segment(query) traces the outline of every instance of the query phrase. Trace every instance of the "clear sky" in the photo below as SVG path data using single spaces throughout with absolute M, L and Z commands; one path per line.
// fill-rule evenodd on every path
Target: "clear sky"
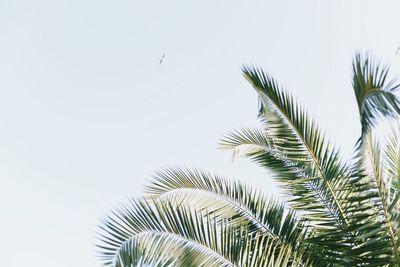
M 97 223 L 108 211 L 130 196 L 140 196 L 142 188 L 152 171 L 167 165 L 184 165 L 195 166 L 245 180 L 264 189 L 270 195 L 277 191 L 265 171 L 243 159 L 232 163 L 229 153 L 216 149 L 217 139 L 230 130 L 248 125 L 257 125 L 257 95 L 243 78 L 240 69 L 243 63 L 259 65 L 277 78 L 305 104 L 334 142 L 340 143 L 345 157 L 349 157 L 359 132 L 357 113 L 350 80 L 352 57 L 355 51 L 368 49 L 392 65 L 392 72 L 400 74 L 400 55 L 395 55 L 400 39 L 400 1 L 320 1 L 220 1 L 176 1 L 125 1 L 81 0 L 39 1 L 3 0 L 0 5 L 0 261 L 2 266 L 39 266 L 44 267 L 99 266 L 93 245 Z M 161 67 L 158 60 L 165 52 L 166 56 Z

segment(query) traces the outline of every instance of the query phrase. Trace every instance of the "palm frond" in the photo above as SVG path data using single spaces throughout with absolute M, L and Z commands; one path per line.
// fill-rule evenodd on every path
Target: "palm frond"
M 226 227 L 227 224 L 222 224 L 206 214 L 204 214 L 177 207 L 173 207 L 167 203 L 162 203 L 158 202 L 152 203 L 132 200 L 121 208 L 114 211 L 112 216 L 109 216 L 100 227 L 100 240 L 102 244 L 98 245 L 101 251 L 103 262 L 106 266 L 116 266 L 121 259 L 120 252 L 128 253 L 126 246 L 137 246 L 134 251 L 138 250 L 141 253 L 134 253 L 142 258 L 134 260 L 141 261 L 147 249 L 151 250 L 146 254 L 150 258 L 158 259 L 162 262 L 167 261 L 169 262 L 177 260 L 170 258 L 180 254 L 175 251 L 190 250 L 196 250 L 197 257 L 213 258 L 217 264 L 233 265 L 229 260 L 219 256 L 219 248 L 217 240 L 218 227 Z M 159 249 L 151 249 L 152 248 L 157 248 L 157 243 L 163 240 L 166 240 L 169 245 L 169 250 Z M 142 245 L 145 249 L 141 249 L 137 245 Z M 130 259 L 134 256 L 130 254 Z M 127 258 L 126 255 L 121 258 Z
M 400 133 L 400 122 L 398 121 L 396 125 L 392 129 L 391 135 L 389 136 L 386 147 L 383 154 L 383 167 L 386 171 L 384 188 L 386 193 L 384 198 L 386 211 L 387 221 L 392 241 L 394 258 L 400 263 L 400 200 L 400 143 L 399 139 Z
M 392 128 L 392 132 L 387 140 L 387 144 L 384 153 L 384 167 L 387 171 L 387 186 L 389 187 L 387 191 L 389 206 L 394 210 L 400 209 L 400 204 L 398 201 L 400 197 L 400 144 L 399 135 L 400 137 L 400 121 Z
M 261 129 L 241 129 L 243 130 L 233 132 L 225 136 L 220 143 L 221 148 L 233 150 L 233 154 L 250 158 L 262 166 L 272 171 L 271 176 L 277 180 L 291 199 L 290 203 L 296 209 L 301 210 L 305 209 L 310 212 L 310 220 L 317 221 L 315 215 L 320 213 L 321 226 L 326 225 L 326 221 L 331 221 L 331 224 L 335 224 L 337 220 L 337 213 L 335 209 L 331 209 L 331 205 L 327 201 L 323 191 L 319 190 L 317 182 L 322 179 L 320 176 L 314 177 L 310 177 L 308 172 L 304 168 L 302 163 L 289 158 L 282 154 L 280 148 L 274 145 L 274 141 L 269 137 L 267 132 Z
M 398 239 L 395 235 L 393 227 L 394 224 L 393 219 L 389 210 L 390 205 L 389 198 L 390 189 L 386 177 L 386 172 L 384 169 L 384 160 L 382 160 L 382 153 L 379 152 L 380 145 L 373 137 L 371 131 L 367 131 L 362 138 L 361 144 L 358 150 L 358 158 L 356 162 L 356 168 L 359 172 L 360 177 L 363 177 L 363 181 L 366 185 L 366 191 L 369 192 L 369 201 L 370 207 L 367 214 L 369 219 L 374 223 L 376 229 L 374 237 L 368 237 L 372 240 L 382 243 L 380 249 L 381 258 L 392 259 L 394 258 L 397 262 L 400 262 L 399 254 L 398 253 L 399 243 Z
M 400 86 L 396 79 L 388 80 L 388 74 L 389 68 L 376 60 L 369 54 L 362 55 L 359 53 L 354 57 L 353 64 L 353 87 L 358 106 L 363 135 L 376 124 L 377 119 L 381 117 L 394 117 L 400 114 L 400 103 L 394 93 Z
M 396 79 L 390 80 L 387 79 L 389 68 L 376 61 L 368 54 L 362 55 L 357 53 L 353 62 L 353 86 L 359 110 L 362 132 L 356 151 L 356 167 L 363 177 L 363 181 L 368 184 L 368 191 L 375 195 L 370 198 L 371 206 L 371 216 L 375 216 L 375 221 L 383 226 L 383 229 L 377 230 L 377 238 L 387 243 L 385 247 L 390 248 L 389 251 L 382 252 L 386 259 L 388 256 L 400 265 L 400 255 L 399 250 L 400 244 L 398 232 L 398 228 L 399 215 L 395 212 L 398 198 L 398 192 L 393 186 L 393 177 L 395 177 L 396 161 L 398 154 L 396 140 L 392 138 L 387 147 L 382 154 L 379 150 L 380 145 L 374 140 L 372 131 L 379 118 L 388 117 L 397 117 L 400 113 L 400 103 L 394 93 L 400 86 Z
M 206 249 L 196 243 L 192 244 L 180 237 L 161 233 L 155 234 L 144 234 L 135 237 L 126 242 L 119 252 L 116 267 L 156 266 L 175 266 L 196 267 L 200 266 L 221 267 L 232 267 L 236 266 L 245 267 L 269 266 L 274 267 L 296 267 L 305 266 L 306 262 L 302 261 L 301 255 L 287 247 L 277 245 L 274 240 L 266 236 L 254 235 L 246 235 L 238 229 L 237 232 L 231 231 L 221 231 L 220 236 L 221 248 L 229 248 L 224 251 L 225 256 L 229 255 L 236 256 L 235 264 L 228 263 L 224 258 L 218 259 L 219 256 L 207 253 Z
M 247 227 L 229 223 L 230 219 L 222 219 L 200 211 L 190 210 L 186 207 L 178 207 L 165 202 L 143 202 L 131 201 L 129 204 L 118 210 L 104 222 L 101 228 L 100 247 L 103 263 L 107 266 L 135 266 L 139 263 L 155 266 L 245 266 L 253 267 L 260 266 L 303 266 L 306 262 L 302 257 L 301 253 L 294 250 L 287 246 L 277 243 L 275 239 L 261 233 L 249 233 Z
M 244 75 L 257 91 L 261 103 L 260 114 L 265 130 L 274 147 L 274 154 L 285 160 L 285 165 L 294 166 L 296 170 L 301 170 L 297 175 L 307 179 L 312 179 L 307 183 L 312 183 L 313 188 L 303 192 L 304 187 L 299 188 L 300 192 L 291 192 L 295 198 L 307 196 L 311 191 L 318 192 L 319 196 L 323 198 L 322 202 L 328 210 L 333 221 L 340 224 L 346 224 L 348 219 L 346 216 L 345 205 L 342 201 L 340 195 L 342 191 L 343 183 L 348 175 L 347 166 L 341 163 L 339 152 L 327 142 L 325 137 L 321 132 L 319 128 L 314 121 L 310 119 L 305 110 L 294 101 L 293 97 L 280 89 L 276 81 L 259 69 L 253 68 L 244 68 Z M 299 203 L 305 212 L 309 211 L 315 215 L 317 210 L 321 210 L 321 207 L 304 206 L 304 203 Z M 319 213 L 318 217 L 327 219 L 327 211 Z M 271 156 L 264 153 L 265 160 L 270 161 Z M 295 180 L 301 182 L 301 179 Z M 290 171 L 294 171 L 292 167 Z
M 233 218 L 241 224 L 245 223 L 254 231 L 259 231 L 281 242 L 295 246 L 305 233 L 301 224 L 296 218 L 292 211 L 286 212 L 283 204 L 273 200 L 269 200 L 258 190 L 237 180 L 232 180 L 200 170 L 192 170 L 188 168 L 166 168 L 155 173 L 151 182 L 146 190 L 148 198 L 159 200 L 166 200 L 177 205 L 184 205 L 189 206 L 193 209 L 206 210 L 209 214 L 213 214 L 220 217 Z

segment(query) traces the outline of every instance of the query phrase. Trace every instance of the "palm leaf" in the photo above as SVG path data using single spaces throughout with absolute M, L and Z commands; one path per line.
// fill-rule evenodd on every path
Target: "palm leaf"
M 300 266 L 306 262 L 301 258 L 301 254 L 284 245 L 277 243 L 272 237 L 259 233 L 249 233 L 247 227 L 231 224 L 229 219 L 221 219 L 199 211 L 190 210 L 184 207 L 178 207 L 165 202 L 143 202 L 131 201 L 129 204 L 118 210 L 104 222 L 101 228 L 100 246 L 103 261 L 106 266 L 137 266 L 134 264 L 149 264 L 153 266 L 276 266 Z
M 236 131 L 225 136 L 220 143 L 221 147 L 225 149 L 232 149 L 234 156 L 242 156 L 250 158 L 264 167 L 272 171 L 271 175 L 278 181 L 290 198 L 292 206 L 296 209 L 308 212 L 309 220 L 315 222 L 319 220 L 320 227 L 329 227 L 329 225 L 335 225 L 338 216 L 337 212 L 327 200 L 328 196 L 317 187 L 322 177 L 311 177 L 305 168 L 303 163 L 285 156 L 278 145 L 274 144 L 278 142 L 272 139 L 265 130 L 259 129 L 243 129 L 240 131 Z
M 195 209 L 206 210 L 210 214 L 214 214 L 220 217 L 236 218 L 240 224 L 244 223 L 250 226 L 253 231 L 260 231 L 265 234 L 269 235 L 273 238 L 287 244 L 296 245 L 305 233 L 301 224 L 296 218 L 294 213 L 290 211 L 286 213 L 284 205 L 274 200 L 269 200 L 258 190 L 237 180 L 232 180 L 200 170 L 192 170 L 188 168 L 166 168 L 155 173 L 151 182 L 146 190 L 148 199 L 166 200 L 177 205 L 185 205 Z
M 387 116 L 394 117 L 400 113 L 400 103 L 394 93 L 400 86 L 396 79 L 390 80 L 387 78 L 389 69 L 388 67 L 373 59 L 368 53 L 364 55 L 357 53 L 353 61 L 353 87 L 358 106 L 363 135 L 376 124 L 378 118 Z
M 304 178 L 313 179 L 312 182 L 315 187 L 311 190 L 317 190 L 332 218 L 332 223 L 346 224 L 348 219 L 346 218 L 345 205 L 341 200 L 340 195 L 342 191 L 338 189 L 343 186 L 344 177 L 348 177 L 346 166 L 341 163 L 338 151 L 330 146 L 326 139 L 314 121 L 310 120 L 304 109 L 295 102 L 292 96 L 282 91 L 279 87 L 276 81 L 259 69 L 251 68 L 244 68 L 244 75 L 258 92 L 261 104 L 260 115 L 270 140 L 274 141 L 275 151 L 279 152 L 281 158 L 285 159 L 298 169 L 303 170 L 301 174 Z M 326 222 L 327 212 L 322 212 L 316 213 L 316 208 L 299 203 L 303 207 L 303 211 L 312 213 L 315 220 L 315 215 Z M 293 192 L 294 197 L 304 197 L 296 192 Z M 319 211 L 321 207 L 316 207 Z
M 392 137 L 382 154 L 379 150 L 380 144 L 373 138 L 373 128 L 379 118 L 388 117 L 397 117 L 400 113 L 399 101 L 394 93 L 398 89 L 400 85 L 395 79 L 388 81 L 388 67 L 383 65 L 375 60 L 368 54 L 362 56 L 358 53 L 353 60 L 353 87 L 357 101 L 361 124 L 362 134 L 358 142 L 356 158 L 356 167 L 369 185 L 369 191 L 375 193 L 376 197 L 370 199 L 374 204 L 373 210 L 377 222 L 383 225 L 385 229 L 380 232 L 380 240 L 386 240 L 391 251 L 386 253 L 396 262 L 400 264 L 398 226 L 399 216 L 395 210 L 397 209 L 398 191 L 395 187 L 396 175 L 396 161 L 399 156 L 396 140 L 398 136 Z
M 372 134 L 369 130 L 363 137 L 359 151 L 359 157 L 357 163 L 357 168 L 364 173 L 365 180 L 369 185 L 369 191 L 375 193 L 375 197 L 370 199 L 374 204 L 372 209 L 377 223 L 383 226 L 379 239 L 388 241 L 386 247 L 391 249 L 386 254 L 398 263 L 400 263 L 400 256 L 399 249 L 400 245 L 399 230 L 399 207 L 398 200 L 400 196 L 395 180 L 399 180 L 398 175 L 398 161 L 400 156 L 398 144 L 396 140 L 398 136 L 390 138 L 387 146 L 382 154 L 379 150 L 380 144 L 373 138 Z

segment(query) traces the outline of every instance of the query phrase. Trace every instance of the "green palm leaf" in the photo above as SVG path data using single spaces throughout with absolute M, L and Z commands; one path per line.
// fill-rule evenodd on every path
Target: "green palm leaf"
M 135 266 L 141 264 L 149 264 L 153 266 L 261 266 L 300 266 L 305 263 L 300 254 L 289 247 L 281 244 L 267 235 L 260 233 L 249 233 L 247 227 L 234 224 L 228 219 L 218 218 L 202 212 L 190 210 L 185 207 L 179 207 L 166 202 L 153 202 L 153 203 L 133 201 L 116 211 L 101 226 L 101 238 L 102 244 L 99 245 L 104 263 L 108 266 Z
M 380 151 L 380 144 L 374 139 L 373 128 L 379 118 L 388 117 L 397 117 L 400 113 L 400 108 L 398 99 L 394 93 L 400 86 L 395 79 L 387 81 L 388 68 L 372 59 L 367 53 L 364 57 L 357 53 L 353 63 L 353 88 L 357 101 L 360 117 L 362 132 L 357 149 L 356 167 L 364 177 L 364 181 L 370 184 L 368 186 L 369 191 L 376 193 L 376 197 L 372 200 L 374 203 L 374 214 L 376 221 L 383 225 L 385 230 L 382 230 L 380 234 L 380 240 L 387 240 L 390 251 L 386 253 L 396 262 L 400 264 L 400 256 L 399 249 L 400 243 L 398 233 L 399 215 L 394 211 L 399 208 L 397 202 L 399 191 L 394 187 L 396 179 L 396 160 L 399 155 L 398 145 L 396 141 L 398 137 L 395 132 L 382 154 Z
M 295 217 L 294 213 L 290 211 L 286 213 L 284 205 L 274 200 L 268 200 L 261 192 L 237 180 L 232 180 L 200 170 L 193 170 L 186 168 L 166 168 L 156 173 L 146 191 L 149 198 L 160 200 L 166 200 L 177 205 L 186 205 L 196 209 L 207 210 L 208 214 L 213 214 L 222 217 L 236 218 L 240 224 L 246 223 L 255 231 L 260 231 L 283 243 L 295 245 L 304 234 L 301 224 Z
M 376 61 L 368 54 L 362 55 L 358 53 L 355 57 L 353 63 L 353 87 L 357 102 L 363 134 L 365 134 L 369 129 L 375 125 L 378 118 L 383 116 L 396 117 L 400 112 L 400 103 L 394 93 L 400 86 L 396 79 L 388 81 L 387 79 L 389 68 Z
M 399 216 L 398 211 L 400 206 L 398 202 L 400 192 L 396 186 L 396 180 L 400 179 L 396 175 L 397 161 L 400 154 L 395 155 L 394 150 L 398 149 L 396 141 L 392 138 L 386 149 L 382 154 L 379 150 L 380 144 L 372 137 L 372 133 L 369 131 L 364 136 L 361 143 L 357 168 L 363 172 L 364 179 L 368 184 L 369 191 L 374 192 L 376 196 L 370 201 L 374 203 L 372 210 L 374 211 L 373 215 L 376 217 L 376 221 L 384 227 L 380 233 L 379 240 L 388 240 L 386 247 L 391 249 L 386 253 L 390 256 L 394 258 L 396 262 L 400 262 L 400 258 L 399 249 L 400 245 L 399 236 Z
M 317 222 L 319 219 L 319 226 L 324 227 L 333 228 L 329 225 L 335 225 L 338 219 L 337 210 L 326 200 L 330 198 L 326 193 L 318 188 L 321 178 L 320 176 L 313 177 L 304 167 L 303 163 L 288 157 L 281 150 L 280 145 L 275 145 L 274 140 L 268 135 L 267 131 L 260 129 L 244 129 L 241 131 L 236 131 L 229 134 L 221 140 L 220 146 L 225 149 L 232 149 L 234 156 L 238 155 L 250 158 L 256 162 L 272 171 L 271 175 L 278 181 L 290 198 L 290 202 L 295 209 L 301 210 L 307 212 L 310 221 Z
M 344 177 L 349 177 L 347 167 L 340 162 L 338 151 L 330 146 L 326 139 L 314 121 L 310 120 L 304 109 L 295 102 L 292 96 L 284 92 L 280 89 L 276 81 L 259 69 L 251 68 L 244 68 L 244 75 L 257 91 L 261 103 L 260 116 L 270 140 L 274 141 L 274 146 L 280 157 L 288 161 L 299 170 L 304 170 L 298 174 L 313 181 L 309 181 L 316 187 L 310 190 L 318 190 L 320 198 L 322 198 L 326 208 L 329 212 L 321 212 L 317 213 L 315 207 L 310 206 L 304 207 L 304 203 L 301 203 L 304 211 L 309 211 L 314 218 L 318 217 L 326 221 L 327 215 L 332 218 L 332 223 L 346 224 L 348 219 L 345 210 L 345 203 L 342 203 L 340 195 L 343 191 L 338 189 L 343 186 Z M 301 188 L 300 190 L 300 196 L 304 195 Z M 293 194 L 296 200 L 298 194 Z M 320 206 L 316 208 L 320 210 Z

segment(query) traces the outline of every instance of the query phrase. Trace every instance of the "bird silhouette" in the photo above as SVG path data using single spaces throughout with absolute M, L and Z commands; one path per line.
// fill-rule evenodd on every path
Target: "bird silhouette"
M 165 52 L 159 60 L 159 64 L 160 66 L 163 62 L 166 56 Z

